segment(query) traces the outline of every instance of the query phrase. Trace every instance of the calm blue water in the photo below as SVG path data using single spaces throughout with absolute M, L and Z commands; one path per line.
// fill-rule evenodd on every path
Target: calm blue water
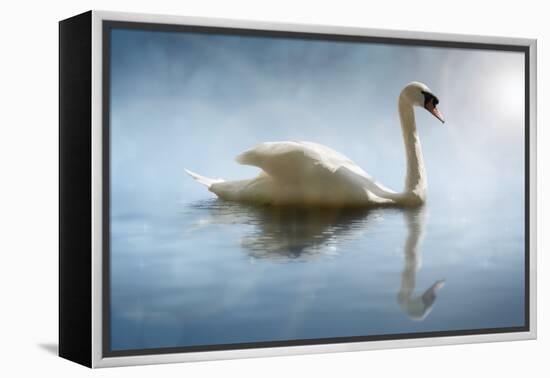
M 164 214 L 129 214 L 112 218 L 112 349 L 116 350 L 266 341 L 519 326 L 523 325 L 523 247 L 522 214 L 493 206 L 470 208 L 444 203 L 431 203 L 419 210 L 380 209 L 369 211 L 341 211 L 259 208 L 212 199 L 176 204 Z

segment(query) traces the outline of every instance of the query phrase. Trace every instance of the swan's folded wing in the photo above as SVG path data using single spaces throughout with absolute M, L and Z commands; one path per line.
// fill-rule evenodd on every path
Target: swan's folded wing
M 298 142 L 268 142 L 260 144 L 236 157 L 236 161 L 242 164 L 255 166 L 261 168 L 265 173 L 278 180 L 289 182 L 311 179 L 312 176 L 318 176 L 323 173 L 333 173 L 343 165 L 349 165 L 356 168 L 360 171 L 363 171 L 346 157 L 327 147 L 313 143 L 307 142 Z
M 370 176 L 356 164 L 352 160 L 328 147 L 315 143 L 309 142 L 288 141 L 284 142 L 268 142 L 260 144 L 236 157 L 236 161 L 242 164 L 255 166 L 260 168 L 269 175 L 276 179 L 286 181 L 299 179 L 310 180 L 316 176 L 327 174 L 333 174 L 339 169 L 343 167 L 357 175 L 362 177 L 367 180 L 373 180 Z
M 310 142 L 287 141 L 289 142 L 269 142 L 263 143 L 237 156 L 236 161 L 242 164 L 255 166 L 260 168 L 267 174 L 278 181 L 286 183 L 303 183 L 323 185 L 336 185 L 359 189 L 366 189 L 377 197 L 393 192 L 376 181 L 349 158 L 325 146 Z

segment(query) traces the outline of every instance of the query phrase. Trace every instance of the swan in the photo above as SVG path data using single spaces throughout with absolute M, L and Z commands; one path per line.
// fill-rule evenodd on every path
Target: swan
M 312 142 L 298 141 L 264 142 L 235 157 L 239 164 L 255 166 L 263 170 L 256 178 L 237 181 L 229 181 L 205 177 L 186 169 L 184 170 L 194 179 L 204 185 L 221 199 L 264 205 L 289 205 L 343 207 L 370 207 L 388 205 L 407 207 L 414 207 L 422 205 L 426 198 L 427 183 L 421 146 L 415 122 L 414 107 L 423 107 L 443 123 L 444 119 L 437 107 L 439 100 L 425 84 L 418 82 L 411 82 L 402 89 L 398 99 L 398 108 L 406 155 L 406 171 L 405 190 L 400 193 L 391 190 L 380 184 L 350 159 L 326 146 Z

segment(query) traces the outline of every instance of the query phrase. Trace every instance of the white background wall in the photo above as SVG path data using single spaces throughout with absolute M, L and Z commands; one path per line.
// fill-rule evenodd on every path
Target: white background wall
M 415 0 L 354 1 L 342 0 L 328 2 L 288 0 L 176 1 L 163 0 L 145 1 L 34 1 L 3 2 L 0 26 L 1 67 L 0 86 L 0 188 L 1 252 L 3 260 L 0 266 L 1 309 L 0 314 L 0 375 L 5 377 L 42 375 L 76 377 L 94 375 L 103 377 L 122 376 L 216 377 L 223 376 L 255 377 L 308 376 L 422 376 L 426 377 L 545 376 L 550 370 L 548 363 L 549 337 L 547 288 L 549 284 L 545 255 L 548 243 L 548 206 L 544 196 L 549 187 L 549 176 L 545 168 L 550 157 L 547 124 L 550 82 L 544 69 L 549 60 L 545 44 L 549 39 L 548 12 L 543 1 Z M 336 25 L 539 38 L 538 140 L 539 246 L 539 298 L 539 340 L 531 341 L 349 353 L 108 369 L 93 372 L 54 356 L 57 340 L 57 212 L 58 170 L 57 97 L 58 31 L 57 21 L 92 8 L 99 9 Z

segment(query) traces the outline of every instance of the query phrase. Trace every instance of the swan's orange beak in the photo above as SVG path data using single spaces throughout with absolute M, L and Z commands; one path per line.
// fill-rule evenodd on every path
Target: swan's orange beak
M 425 106 L 428 111 L 443 123 L 446 123 L 442 114 L 433 103 L 433 102 L 429 101 Z

